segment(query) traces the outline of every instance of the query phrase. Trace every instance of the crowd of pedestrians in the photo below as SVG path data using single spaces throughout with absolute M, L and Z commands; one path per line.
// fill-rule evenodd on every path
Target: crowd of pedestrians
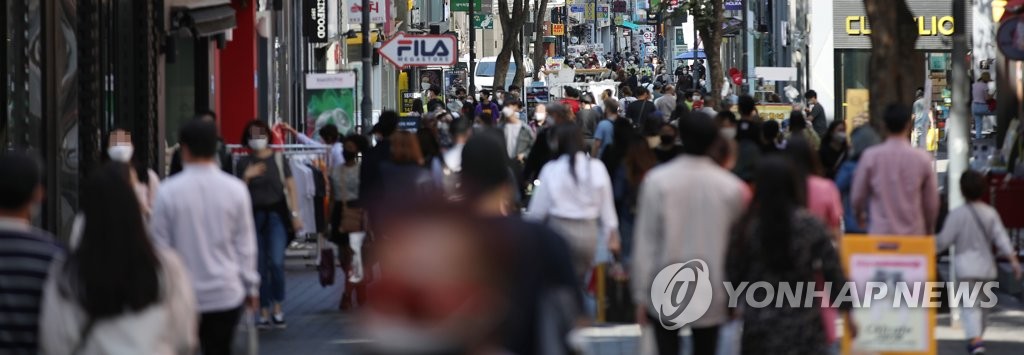
M 836 249 L 841 235 L 851 232 L 892 235 L 925 235 L 935 233 L 939 207 L 938 186 L 929 155 L 911 145 L 909 137 L 916 124 L 908 108 L 892 104 L 882 118 L 885 140 L 865 122 L 828 124 L 812 90 L 807 111 L 794 111 L 786 123 L 761 120 L 753 97 L 738 97 L 736 117 L 728 107 L 694 109 L 667 84 L 656 101 L 646 87 L 623 87 L 621 101 L 608 91 L 598 101 L 591 93 L 572 92 L 563 102 L 541 105 L 528 114 L 516 90 L 476 105 L 444 105 L 434 91 L 414 133 L 400 128 L 397 112 L 384 111 L 372 130 L 374 145 L 361 136 L 342 137 L 332 125 L 320 130 L 321 143 L 285 126 L 303 144 L 329 146 L 332 202 L 329 239 L 337 246 L 346 281 L 341 309 L 363 309 L 360 330 L 373 340 L 364 349 L 371 353 L 408 353 L 412 349 L 451 353 L 565 354 L 574 352 L 570 332 L 593 321 L 595 310 L 588 303 L 600 264 L 609 265 L 628 281 L 632 319 L 654 332 L 658 354 L 679 354 L 679 332 L 662 328 L 650 298 L 652 280 L 664 266 L 696 259 L 705 261 L 714 289 L 709 310 L 691 325 L 694 355 L 715 354 L 721 328 L 733 319 L 744 319 L 743 353 L 828 353 L 834 351 L 837 331 L 827 321 L 842 315 L 854 336 L 857 328 L 847 309 L 785 308 L 768 310 L 728 307 L 723 281 L 830 281 L 837 288 L 845 279 Z M 214 124 L 204 117 L 187 123 L 180 132 L 181 171 L 164 181 L 144 167 L 133 165 L 130 132 L 118 129 L 109 136 L 108 162 L 84 181 L 81 213 L 68 248 L 29 225 L 42 198 L 42 170 L 27 155 L 0 155 L 0 285 L 18 285 L 0 288 L 0 328 L 1 344 L 12 352 L 62 354 L 204 353 L 230 355 L 235 329 L 242 316 L 251 316 L 263 328 L 286 326 L 284 254 L 291 231 L 303 228 L 294 208 L 297 195 L 288 160 L 269 146 L 272 130 L 264 122 L 252 121 L 241 133 L 249 154 L 238 161 L 234 175 L 222 171 L 222 145 Z M 993 244 L 1012 254 L 995 210 L 979 201 L 983 180 L 970 172 L 960 181 L 969 204 L 952 212 L 937 242 L 978 261 L 957 271 L 978 282 L 993 279 L 993 260 L 980 255 Z M 981 348 L 981 311 L 966 314 L 972 348 Z

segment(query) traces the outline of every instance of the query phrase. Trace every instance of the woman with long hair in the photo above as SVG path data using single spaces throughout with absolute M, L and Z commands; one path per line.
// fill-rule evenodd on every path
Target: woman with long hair
M 848 151 L 848 143 L 846 125 L 843 120 L 835 120 L 829 126 L 826 134 L 821 140 L 821 145 L 819 151 L 819 157 L 823 166 L 824 172 L 824 176 L 830 179 L 834 179 L 838 171 L 840 166 L 846 159 Z
M 843 210 L 841 196 L 834 182 L 823 176 L 824 170 L 820 161 L 805 138 L 797 137 L 788 143 L 785 152 L 792 162 L 798 173 L 806 182 L 806 207 L 809 212 L 820 219 L 826 226 L 837 243 L 841 235 L 841 227 L 843 215 Z
M 813 150 L 818 151 L 820 144 L 820 138 L 816 132 L 812 129 L 809 129 L 807 120 L 802 112 L 796 110 L 792 111 L 788 121 L 789 123 L 789 130 L 785 138 L 788 140 L 796 136 L 803 136 L 811 145 Z
M 302 223 L 296 210 L 298 195 L 288 159 L 270 148 L 268 143 L 271 135 L 270 127 L 264 121 L 254 120 L 247 124 L 240 139 L 250 147 L 250 154 L 239 161 L 237 169 L 239 176 L 246 184 L 250 192 L 258 241 L 258 269 L 261 277 L 260 284 L 260 298 L 261 310 L 257 326 L 265 329 L 272 325 L 279 328 L 287 327 L 281 305 L 285 298 L 284 259 L 288 241 L 288 230 L 285 223 L 290 223 L 296 231 L 302 230 Z
M 390 151 L 391 155 L 389 160 L 381 163 L 381 171 L 387 191 L 385 192 L 384 203 L 392 208 L 408 207 L 405 203 L 411 200 L 429 198 L 440 192 L 440 182 L 434 180 L 425 164 L 426 164 L 417 135 L 407 131 L 398 131 L 391 135 L 389 140 L 391 145 Z
M 607 170 L 599 160 L 590 158 L 584 151 L 583 139 L 579 127 L 574 124 L 560 124 L 554 128 L 556 159 L 544 165 L 540 172 L 539 183 L 530 202 L 525 218 L 529 220 L 546 223 L 565 237 L 572 248 L 574 266 L 581 281 L 590 269 L 598 246 L 599 235 L 602 231 L 610 236 L 609 240 L 617 240 L 618 219 L 615 209 L 611 183 Z
M 751 208 L 738 226 L 727 253 L 726 264 L 728 279 L 732 283 L 764 281 L 775 282 L 831 282 L 828 304 L 832 306 L 846 280 L 837 253 L 827 229 L 818 219 L 806 211 L 806 184 L 799 171 L 786 157 L 768 156 L 761 161 L 756 178 L 756 190 Z M 782 307 L 740 307 L 732 310 L 742 312 L 743 323 L 742 348 L 743 354 L 824 354 L 829 352 L 828 338 L 823 323 L 822 311 L 816 307 L 804 307 L 783 302 Z M 855 336 L 856 328 L 848 316 L 846 324 Z M 839 307 L 847 312 L 851 305 L 843 302 Z
M 135 191 L 130 182 L 128 164 L 112 163 L 99 168 L 83 183 L 81 205 L 84 216 L 83 235 L 77 247 L 66 259 L 52 263 L 45 289 L 41 312 L 41 354 L 192 354 L 197 346 L 197 313 L 194 293 L 181 260 L 169 249 L 156 248 L 148 235 Z
M 624 157 L 620 164 L 616 166 L 611 176 L 615 205 L 619 222 L 619 230 L 621 251 L 620 255 L 623 263 L 627 265 L 631 259 L 633 224 L 635 218 L 640 185 L 647 173 L 659 163 L 656 154 L 648 146 L 647 139 L 637 134 L 632 134 L 628 139 L 628 143 Z

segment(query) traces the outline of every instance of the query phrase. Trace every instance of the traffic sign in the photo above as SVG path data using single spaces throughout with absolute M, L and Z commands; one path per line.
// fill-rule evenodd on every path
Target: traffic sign
M 401 32 L 383 44 L 379 51 L 380 55 L 400 69 L 411 66 L 445 66 L 455 64 L 457 59 L 455 50 L 457 41 L 455 37 L 450 35 L 409 35 Z
M 575 13 L 580 13 L 584 12 L 584 6 L 582 5 L 571 5 L 570 8 L 570 12 Z
M 564 24 L 552 24 L 551 27 L 551 32 L 553 36 L 563 36 L 565 33 L 565 29 Z
M 451 11 L 456 12 L 468 12 L 469 8 L 469 0 L 452 0 L 451 5 Z M 474 12 L 484 12 L 482 0 L 474 0 Z

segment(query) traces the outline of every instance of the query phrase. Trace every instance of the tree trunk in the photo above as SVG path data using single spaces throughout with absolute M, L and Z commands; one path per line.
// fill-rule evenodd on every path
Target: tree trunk
M 722 22 L 724 9 L 722 0 L 711 0 L 708 4 L 712 7 L 711 12 L 711 21 L 705 22 L 707 26 L 702 26 L 699 30 L 699 34 L 704 45 L 704 51 L 710 68 L 708 78 L 711 82 L 711 102 L 705 105 L 717 109 L 721 100 L 723 88 L 725 84 L 724 70 L 721 59 L 722 31 Z
M 548 0 L 540 0 L 539 6 L 535 10 L 534 22 L 535 20 L 534 33 L 535 37 L 534 42 L 533 62 L 534 66 L 531 76 L 536 77 L 539 72 L 544 68 L 545 60 L 545 54 L 543 42 L 544 33 L 542 29 L 541 29 L 544 22 L 545 15 L 547 12 Z
M 923 85 L 924 58 L 922 53 L 914 48 L 918 37 L 918 28 L 913 15 L 904 0 L 865 0 L 864 3 L 870 26 L 872 47 L 869 68 L 870 91 L 869 96 L 869 108 L 871 123 L 881 132 L 885 132 L 884 116 L 887 106 L 896 103 L 904 105 L 909 109 L 913 102 L 915 89 Z
M 514 0 L 511 14 L 509 10 L 508 0 L 498 0 L 498 15 L 502 28 L 503 39 L 501 51 L 496 59 L 492 90 L 500 89 L 508 89 L 504 87 L 509 64 L 512 58 L 513 50 L 521 45 L 518 39 L 519 35 L 523 30 L 525 18 L 523 15 L 526 7 L 523 0 Z M 517 75 L 519 75 L 521 65 L 517 65 Z

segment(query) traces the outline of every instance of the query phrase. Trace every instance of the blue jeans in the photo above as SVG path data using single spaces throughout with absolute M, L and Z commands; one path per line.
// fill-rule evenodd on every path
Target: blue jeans
M 972 113 L 974 118 L 975 134 L 975 139 L 982 139 L 982 131 L 984 123 L 984 117 L 993 113 L 989 111 L 989 106 L 985 103 L 972 102 Z
M 281 303 L 285 296 L 284 260 L 287 238 L 285 227 L 280 214 L 274 211 L 254 211 L 254 219 L 257 233 L 258 251 L 258 270 L 261 276 L 260 289 L 260 303 L 262 308 L 268 308 L 275 303 Z

